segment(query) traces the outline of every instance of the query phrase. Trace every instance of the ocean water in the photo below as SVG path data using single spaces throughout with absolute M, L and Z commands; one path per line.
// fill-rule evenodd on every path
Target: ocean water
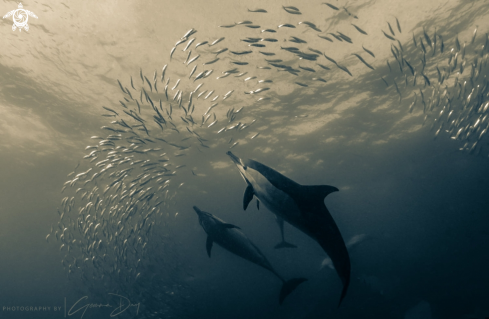
M 13 19 L 24 21 L 25 11 L 0 19 L 0 239 L 0 318 L 204 318 L 489 318 L 488 241 L 489 210 L 488 83 L 488 27 L 489 5 L 487 1 L 330 1 L 332 7 L 317 1 L 214 1 L 22 2 L 23 8 L 38 17 L 28 16 L 28 30 L 12 30 Z M 254 199 L 244 212 L 242 196 L 247 185 L 226 152 L 261 162 L 302 185 L 332 185 L 339 189 L 324 200 L 345 241 L 361 238 L 350 251 L 351 281 L 345 298 L 338 308 L 342 284 L 335 270 L 327 265 L 327 255 L 315 241 L 286 222 L 284 229 L 286 240 L 299 247 L 274 249 L 281 237 L 274 215 L 262 203 L 259 210 Z M 206 236 L 192 207 L 196 206 L 240 228 L 284 278 L 308 278 L 279 305 L 280 280 L 270 272 L 215 245 L 210 259 L 206 251 Z M 16 1 L 1 1 L 2 15 L 19 8 Z M 268 12 L 249 12 L 260 8 Z

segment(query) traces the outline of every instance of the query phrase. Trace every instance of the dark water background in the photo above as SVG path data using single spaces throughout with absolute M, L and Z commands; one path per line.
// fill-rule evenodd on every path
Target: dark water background
M 138 315 L 129 311 L 119 316 L 147 318 L 159 310 L 158 318 L 484 318 L 489 316 L 489 231 L 489 195 L 487 140 L 478 156 L 459 151 L 463 143 L 442 133 L 435 139 L 429 125 L 422 125 L 424 114 L 419 107 L 410 115 L 407 110 L 413 95 L 399 99 L 391 84 L 388 90 L 379 78 L 389 74 L 385 61 L 390 55 L 390 42 L 379 30 L 388 31 L 386 20 L 394 26 L 396 15 L 404 29 L 399 38 L 406 52 L 413 52 L 411 32 L 421 36 L 422 28 L 442 33 L 448 50 L 454 46 L 454 36 L 469 43 L 476 24 L 479 29 L 476 44 L 484 43 L 489 6 L 487 1 L 377 1 L 331 2 L 338 6 L 346 6 L 360 18 L 351 21 L 317 2 L 302 3 L 267 1 L 102 2 L 83 2 L 23 3 L 25 9 L 33 11 L 40 19 L 29 18 L 30 32 L 11 31 L 11 18 L 0 20 L 0 217 L 0 253 L 0 318 L 64 318 L 65 297 L 68 307 L 85 295 L 93 303 L 115 302 L 108 293 L 123 294 L 142 304 Z M 100 116 L 102 104 L 113 108 L 122 97 L 116 79 L 127 84 L 129 76 L 138 77 L 140 67 L 148 76 L 169 62 L 169 51 L 177 40 L 192 27 L 200 38 L 225 36 L 228 42 L 247 36 L 248 29 L 223 29 L 216 26 L 253 18 L 247 8 L 267 8 L 270 20 L 290 22 L 281 5 L 301 6 L 302 18 L 333 30 L 344 30 L 352 21 L 369 32 L 366 38 L 347 28 L 356 47 L 336 46 L 328 50 L 352 71 L 353 78 L 335 68 L 327 85 L 300 89 L 281 73 L 274 73 L 273 100 L 249 111 L 257 120 L 255 128 L 260 137 L 237 146 L 232 152 L 243 158 L 253 158 L 281 172 L 301 184 L 329 184 L 341 190 L 328 196 L 325 202 L 346 240 L 361 233 L 370 238 L 351 251 L 352 281 L 344 303 L 336 308 L 342 285 L 333 269 L 319 269 L 325 254 L 315 242 L 289 225 L 285 226 L 286 238 L 300 248 L 275 251 L 280 235 L 274 216 L 263 207 L 258 211 L 254 203 L 243 213 L 242 198 L 245 184 L 225 153 L 230 145 L 218 141 L 202 155 L 192 152 L 184 161 L 188 168 L 174 178 L 186 184 L 178 190 L 149 239 L 141 284 L 124 284 L 98 277 L 70 279 L 61 261 L 65 255 L 54 240 L 47 244 L 45 236 L 59 221 L 60 189 L 75 166 L 83 159 L 85 146 L 94 144 L 89 136 L 102 134 L 100 128 L 110 120 Z M 272 274 L 215 246 L 210 260 L 205 252 L 205 235 L 192 208 L 193 204 L 241 228 L 259 246 L 277 270 L 287 278 L 301 276 L 309 278 L 280 307 L 277 301 L 280 283 Z M 376 70 L 372 72 L 349 54 L 362 49 L 359 42 L 377 53 L 372 63 Z M 3 307 L 30 306 L 52 307 L 48 312 L 12 312 Z M 110 311 L 105 309 L 88 309 L 83 318 L 108 318 Z M 3 1 L 0 6 L 4 13 L 18 7 L 15 1 Z M 248 90 L 245 84 L 238 84 L 235 94 Z M 60 312 L 53 312 L 53 306 L 62 307 Z M 190 168 L 202 175 L 193 177 Z

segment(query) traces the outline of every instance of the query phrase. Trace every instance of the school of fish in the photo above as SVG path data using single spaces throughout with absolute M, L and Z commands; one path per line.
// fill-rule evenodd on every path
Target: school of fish
M 200 35 L 194 28 L 178 37 L 172 51 L 166 54 L 167 63 L 152 70 L 138 70 L 137 74 L 116 82 L 122 92 L 121 99 L 112 105 L 102 107 L 104 117 L 111 121 L 92 137 L 94 143 L 86 147 L 86 154 L 62 188 L 63 198 L 58 209 L 59 221 L 46 236 L 46 241 L 57 244 L 69 279 L 87 286 L 95 292 L 98 288 L 95 278 L 108 287 L 118 287 L 129 296 L 138 296 L 145 307 L 144 316 L 149 318 L 164 315 L 169 317 L 178 307 L 174 297 L 188 294 L 190 290 L 179 278 L 186 275 L 187 267 L 169 261 L 177 258 L 176 244 L 160 230 L 171 230 L 171 221 L 178 218 L 173 206 L 179 192 L 184 192 L 188 176 L 202 177 L 198 169 L 187 166 L 186 159 L 210 152 L 220 152 L 256 141 L 267 121 L 258 111 L 264 106 L 278 103 L 280 98 L 275 91 L 284 82 L 293 83 L 297 91 L 311 93 L 324 87 L 332 77 L 342 76 L 347 80 L 354 75 L 343 60 L 335 55 L 335 47 L 350 46 L 354 56 L 379 79 L 379 84 L 397 92 L 400 101 L 411 101 L 405 112 L 423 111 L 436 137 L 445 132 L 452 139 L 462 141 L 461 149 L 474 154 L 481 154 L 489 125 L 489 85 L 486 77 L 489 46 L 489 35 L 477 36 L 477 28 L 471 38 L 461 44 L 458 37 L 446 43 L 440 30 L 419 30 L 413 34 L 412 43 L 401 43 L 395 36 L 403 30 L 397 18 L 394 28 L 387 22 L 388 30 L 363 30 L 360 11 L 323 2 L 318 8 L 321 12 L 319 21 L 305 21 L 299 8 L 292 6 L 279 7 L 283 21 L 271 21 L 265 17 L 270 9 L 252 8 L 242 14 L 248 19 L 223 25 L 217 30 L 238 29 L 249 36 L 236 38 Z M 347 35 L 355 32 L 366 39 L 370 33 L 382 33 L 391 44 L 392 58 L 384 63 L 376 60 L 374 50 L 363 43 L 356 43 Z M 347 24 L 332 27 L 323 21 L 339 16 L 346 17 Z M 159 277 L 155 278 L 155 265 L 159 265 Z M 149 252 L 162 252 L 167 258 Z M 287 109 L 281 108 L 280 113 L 287 115 Z

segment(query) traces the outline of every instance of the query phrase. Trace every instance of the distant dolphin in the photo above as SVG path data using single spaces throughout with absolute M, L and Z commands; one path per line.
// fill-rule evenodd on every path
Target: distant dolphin
M 244 233 L 239 230 L 240 228 L 234 225 L 229 224 L 209 213 L 205 212 L 194 206 L 194 209 L 198 215 L 200 224 L 208 235 L 206 245 L 207 252 L 210 258 L 213 241 L 222 247 L 227 250 L 270 271 L 278 277 L 283 283 L 279 297 L 279 303 L 282 304 L 284 300 L 292 291 L 296 289 L 298 285 L 307 280 L 304 278 L 295 278 L 287 281 L 276 272 L 267 259 L 262 253 Z
M 360 234 L 352 237 L 346 244 L 347 249 L 350 253 L 361 243 L 368 239 L 372 239 L 365 234 Z M 327 257 L 325 258 L 324 258 L 322 262 L 321 261 L 320 270 L 321 270 L 327 266 L 328 267 L 332 269 L 334 269 L 334 267 L 331 258 Z
M 332 260 L 335 268 L 343 284 L 343 290 L 340 298 L 339 305 L 345 297 L 350 280 L 350 261 L 347 248 L 337 226 L 324 203 L 324 198 L 329 194 L 339 190 L 335 187 L 326 185 L 307 186 L 298 184 L 269 167 L 256 161 L 249 159 L 244 161 L 229 151 L 225 154 L 230 156 L 248 185 L 245 191 L 243 202 L 245 208 L 255 195 L 271 212 L 278 216 L 316 240 Z

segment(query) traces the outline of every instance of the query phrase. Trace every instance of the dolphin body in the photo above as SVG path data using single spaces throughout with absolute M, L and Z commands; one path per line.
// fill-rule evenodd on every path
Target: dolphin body
M 239 227 L 228 223 L 207 212 L 202 211 L 194 205 L 194 209 L 199 217 L 199 221 L 204 230 L 208 235 L 206 245 L 208 255 L 211 256 L 211 250 L 214 242 L 225 249 L 241 257 L 270 271 L 280 279 L 283 283 L 279 296 L 279 303 L 282 304 L 284 300 L 290 293 L 296 289 L 298 285 L 307 280 L 304 278 L 296 278 L 286 281 L 283 277 L 278 274 L 267 259 L 255 244 L 241 231 Z
M 285 221 L 294 226 L 318 242 L 331 259 L 336 270 L 343 284 L 343 289 L 339 302 L 339 306 L 346 294 L 349 285 L 351 268 L 349 256 L 345 243 L 337 226 L 324 203 L 324 199 L 328 194 L 338 191 L 336 187 L 325 185 L 316 185 L 312 186 L 300 185 L 267 166 L 251 159 L 243 160 L 228 151 L 227 153 L 236 165 L 247 185 L 242 202 L 245 208 L 255 195 L 269 210 Z

